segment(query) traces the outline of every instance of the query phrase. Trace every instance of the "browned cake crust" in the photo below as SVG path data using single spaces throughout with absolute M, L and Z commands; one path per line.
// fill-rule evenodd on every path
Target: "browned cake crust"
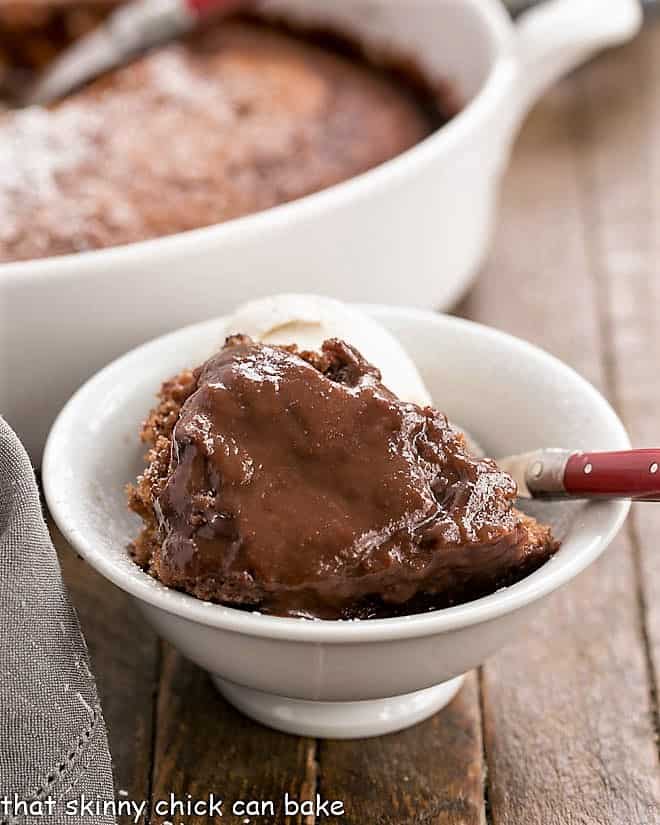
M 187 42 L 170 45 L 97 81 L 50 111 L 34 109 L 4 114 L 0 122 L 0 261 L 29 259 L 117 245 L 165 235 L 232 219 L 304 196 L 364 172 L 406 150 L 429 134 L 432 123 L 415 100 L 373 69 L 297 38 L 250 21 L 224 21 L 221 25 L 195 35 Z
M 200 388 L 202 368 L 182 373 L 162 385 L 158 403 L 142 426 L 141 439 L 149 445 L 144 472 L 128 490 L 129 507 L 140 516 L 145 525 L 130 549 L 135 562 L 166 585 L 181 589 L 201 599 L 286 615 L 313 615 L 324 618 L 369 618 L 420 612 L 470 600 L 520 580 L 543 564 L 558 548 L 549 528 L 511 506 L 516 485 L 490 461 L 470 457 L 464 439 L 446 423 L 446 419 L 433 411 L 419 411 L 428 423 L 431 450 L 447 457 L 468 472 L 441 495 L 449 508 L 447 517 L 462 525 L 465 505 L 472 521 L 483 526 L 466 538 L 463 546 L 441 540 L 434 552 L 444 556 L 433 577 L 400 584 L 402 596 L 393 596 L 398 586 L 390 581 L 371 595 L 360 590 L 354 572 L 338 574 L 349 576 L 348 592 L 362 593 L 355 601 L 333 601 L 334 593 L 325 601 L 308 603 L 303 611 L 290 610 L 298 606 L 295 600 L 284 609 L 281 604 L 273 610 L 257 576 L 249 575 L 239 580 L 223 575 L 221 557 L 192 574 L 173 561 L 172 551 L 165 552 L 157 514 L 163 510 L 157 502 L 171 481 L 174 466 L 173 432 L 182 415 L 182 405 Z M 355 367 L 331 341 L 322 354 L 300 353 L 294 348 L 283 348 L 297 354 L 334 382 L 351 386 L 355 379 L 350 373 Z M 221 505 L 214 499 L 213 503 L 202 501 L 191 504 L 201 523 L 209 523 L 201 513 Z M 428 539 L 421 539 L 421 549 L 428 541 L 435 542 L 439 533 L 432 527 Z M 212 550 L 212 559 L 229 551 L 220 544 Z M 492 500 L 483 502 L 483 489 L 488 489 Z M 295 550 L 290 553 L 294 568 L 298 563 Z M 396 552 L 419 553 L 414 547 Z M 228 347 L 235 346 L 240 337 L 229 340 Z M 189 441 L 186 436 L 176 450 Z M 428 460 L 420 457 L 421 467 Z M 184 489 L 191 489 L 189 479 Z M 369 563 L 365 569 L 374 572 Z M 386 582 L 386 569 L 381 581 Z
M 41 71 L 69 45 L 98 25 L 121 0 L 0 0 L 0 99 L 11 99 L 34 78 L 35 73 Z

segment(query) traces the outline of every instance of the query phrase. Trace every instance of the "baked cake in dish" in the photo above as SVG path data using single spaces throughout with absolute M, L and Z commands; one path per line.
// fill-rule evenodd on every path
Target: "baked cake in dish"
M 230 220 L 305 196 L 372 169 L 422 141 L 438 124 L 413 91 L 365 63 L 256 20 L 226 20 L 183 41 L 165 46 L 95 81 L 51 109 L 32 108 L 0 115 L 0 261 L 25 260 L 114 246 L 157 237 Z

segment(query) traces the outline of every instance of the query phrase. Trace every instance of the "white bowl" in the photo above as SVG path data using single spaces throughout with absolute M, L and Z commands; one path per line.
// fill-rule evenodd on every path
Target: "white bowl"
M 310 621 L 263 616 L 210 604 L 164 587 L 132 564 L 125 547 L 138 530 L 139 520 L 126 510 L 124 487 L 144 465 L 137 433 L 161 381 L 185 367 L 201 362 L 221 344 L 223 319 L 189 327 L 140 347 L 107 367 L 78 391 L 60 414 L 49 436 L 43 467 L 45 494 L 55 521 L 76 550 L 104 576 L 132 595 L 156 630 L 211 675 L 222 692 L 243 711 L 268 725 L 297 734 L 336 737 L 375 735 L 403 728 L 435 712 L 453 697 L 464 674 L 509 641 L 524 634 L 530 616 L 544 597 L 573 578 L 602 552 L 620 528 L 630 506 L 622 501 L 587 504 L 572 515 L 560 552 L 541 569 L 515 585 L 468 604 L 416 616 L 357 622 Z M 368 310 L 400 339 L 419 367 L 437 406 L 474 434 L 492 455 L 517 453 L 543 445 L 600 449 L 626 449 L 630 443 L 621 422 L 599 392 L 567 366 L 523 341 L 471 322 L 415 310 L 368 306 Z
M 449 80 L 466 106 L 459 115 L 421 144 L 366 174 L 301 200 L 224 224 L 125 247 L 0 266 L 0 409 L 21 437 L 35 463 L 39 463 L 45 437 L 58 410 L 73 391 L 102 365 L 146 340 L 180 326 L 216 316 L 246 300 L 279 291 L 329 293 L 342 300 L 410 304 L 427 308 L 448 308 L 468 285 L 485 255 L 492 228 L 499 181 L 506 166 L 512 140 L 528 107 L 555 79 L 596 50 L 631 37 L 640 24 L 638 0 L 550 0 L 526 15 L 517 27 L 512 24 L 500 0 L 332 0 L 262 0 L 261 9 L 343 30 L 379 52 L 410 55 L 431 79 Z M 31 380 L 17 383 L 13 376 L 25 374 Z

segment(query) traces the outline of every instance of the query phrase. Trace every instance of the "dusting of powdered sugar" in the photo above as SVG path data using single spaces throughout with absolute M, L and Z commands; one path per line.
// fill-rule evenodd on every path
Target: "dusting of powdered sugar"
M 147 65 L 150 77 L 149 92 L 159 94 L 176 100 L 178 104 L 186 105 L 205 110 L 216 119 L 229 120 L 233 117 L 233 109 L 224 95 L 223 83 L 213 82 L 191 67 L 189 52 L 180 46 L 175 46 L 151 56 Z
M 75 105 L 54 111 L 33 107 L 9 115 L 0 120 L 0 205 L 0 240 L 14 248 L 20 259 L 22 243 L 27 243 L 32 253 L 41 244 L 44 253 L 48 252 L 51 234 L 61 231 L 58 224 L 62 224 L 72 237 L 83 220 L 80 215 L 81 204 L 69 209 L 59 208 L 55 216 L 48 208 L 49 203 L 58 200 L 62 208 L 63 180 L 95 156 L 95 138 L 101 126 L 97 115 Z M 31 235 L 27 228 L 31 225 L 34 231 Z
M 15 195 L 29 195 L 38 199 L 51 197 L 58 192 L 57 178 L 59 174 L 77 168 L 93 151 L 92 135 L 97 125 L 97 120 L 92 114 L 81 107 L 70 107 L 53 112 L 39 107 L 32 107 L 13 114 L 5 119 L 0 126 L 2 149 L 0 153 L 0 179 L 3 184 L 0 197 Z

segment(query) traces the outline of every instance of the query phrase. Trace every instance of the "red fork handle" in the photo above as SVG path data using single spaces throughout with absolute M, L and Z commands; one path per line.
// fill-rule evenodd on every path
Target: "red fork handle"
M 576 453 L 569 457 L 565 468 L 563 482 L 567 495 L 574 496 L 600 498 L 627 498 L 640 501 L 660 501 L 660 449 L 639 449 L 630 451 L 610 452 Z

